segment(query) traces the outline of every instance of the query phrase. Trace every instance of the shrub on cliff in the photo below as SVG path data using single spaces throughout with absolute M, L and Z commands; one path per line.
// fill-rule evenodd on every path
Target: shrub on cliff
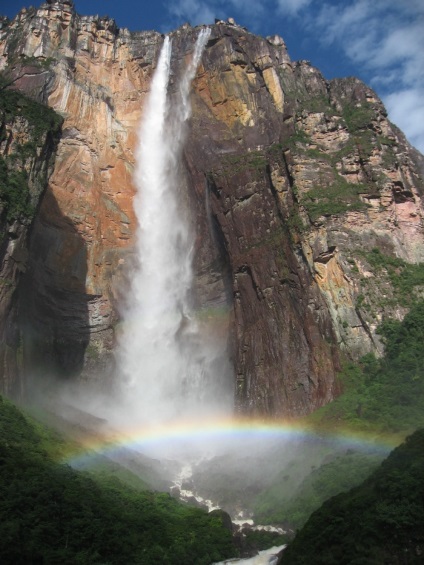
M 39 194 L 46 184 L 48 164 L 55 141 L 60 130 L 63 119 L 51 109 L 12 90 L 6 90 L 0 77 L 0 211 L 4 211 L 7 221 L 32 218 L 38 200 Z M 45 166 L 34 166 L 38 160 L 45 162 Z M 15 127 L 20 135 L 11 133 Z

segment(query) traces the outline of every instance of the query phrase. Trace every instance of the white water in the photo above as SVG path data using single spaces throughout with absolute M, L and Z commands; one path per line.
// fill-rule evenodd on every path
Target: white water
M 173 488 L 177 488 L 179 492 L 178 499 L 188 502 L 193 499 L 198 503 L 208 509 L 209 512 L 216 509 L 219 509 L 219 506 L 215 505 L 212 500 L 202 497 L 190 490 L 183 488 L 183 484 L 191 479 L 192 475 L 192 464 L 185 464 L 181 469 L 180 473 L 176 477 L 173 482 L 173 487 L 171 487 L 171 493 Z
M 281 546 L 276 546 L 266 550 L 260 551 L 259 554 L 253 557 L 245 559 L 239 559 L 237 558 L 228 560 L 213 564 L 214 565 L 242 565 L 240 564 L 249 565 L 276 565 L 278 562 L 280 552 L 287 546 L 283 545 Z
M 172 41 L 165 38 L 144 111 L 139 133 L 140 140 L 136 156 L 137 165 L 134 178 L 137 189 L 135 209 L 139 224 L 136 252 L 136 266 L 133 273 L 127 309 L 124 313 L 124 328 L 119 338 L 118 365 L 124 381 L 124 410 L 133 423 L 163 424 L 183 417 L 187 419 L 229 411 L 232 404 L 232 395 L 228 393 L 231 375 L 216 374 L 228 372 L 229 364 L 220 346 L 208 339 L 207 330 L 197 322 L 192 302 L 193 273 L 192 268 L 194 235 L 191 231 L 189 215 L 182 202 L 180 162 L 187 129 L 187 122 L 191 115 L 190 90 L 210 29 L 205 29 L 200 32 L 190 61 L 182 72 L 171 104 L 169 100 L 169 82 L 171 71 Z

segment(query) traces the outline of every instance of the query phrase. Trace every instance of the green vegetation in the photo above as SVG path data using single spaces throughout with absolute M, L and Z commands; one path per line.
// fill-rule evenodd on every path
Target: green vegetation
M 223 168 L 224 173 L 231 176 L 245 171 L 262 173 L 267 164 L 267 161 L 262 151 L 252 151 L 242 154 L 229 155 L 222 159 L 221 163 Z
M 352 137 L 352 142 L 348 145 L 354 144 L 363 158 L 367 160 L 377 146 L 381 151 L 382 146 L 392 146 L 394 141 L 382 135 L 378 134 L 369 127 L 375 115 L 375 111 L 371 103 L 365 102 L 358 104 L 346 104 L 343 108 L 342 115 L 345 121 L 347 127 Z M 393 165 L 396 159 L 392 151 L 383 150 L 383 164 L 388 167 Z
M 243 540 L 243 548 L 248 550 L 252 553 L 256 551 L 260 551 L 275 546 L 280 546 L 286 543 L 291 539 L 288 535 L 275 532 L 271 532 L 264 530 L 251 530 L 247 529 L 245 532 L 245 536 Z
M 189 563 L 206 565 L 234 554 L 230 532 L 224 528 L 219 517 L 210 516 L 202 510 L 182 505 L 166 494 L 141 491 L 125 486 L 115 478 L 105 475 L 95 478 L 54 462 L 51 454 L 59 455 L 65 444 L 55 440 L 54 436 L 35 425 L 7 401 L 0 399 L 0 562 L 6 565 L 16 565 L 32 563 L 51 563 L 91 565 L 128 563 L 135 564 L 174 564 Z
M 330 100 L 325 96 L 320 94 L 307 98 L 301 105 L 306 108 L 308 112 L 323 113 L 330 117 L 334 115 L 339 115 L 335 108 L 331 105 Z
M 292 151 L 299 149 L 299 144 L 307 144 L 311 142 L 311 137 L 305 133 L 302 129 L 299 129 L 291 135 L 286 138 L 285 139 L 283 144 L 276 144 L 272 147 L 280 147 L 283 149 L 289 149 Z
M 34 208 L 31 203 L 31 198 L 28 183 L 28 175 L 26 171 L 9 171 L 5 160 L 0 156 L 0 202 L 6 210 L 6 215 L 8 222 L 19 217 L 25 217 L 29 218 L 33 216 Z
M 380 326 L 379 331 L 385 343 L 385 354 L 380 360 L 369 354 L 362 358 L 359 364 L 348 363 L 344 368 L 341 377 L 345 392 L 334 401 L 316 412 L 309 418 L 309 422 L 322 427 L 347 426 L 351 429 L 404 436 L 419 427 L 424 427 L 424 301 L 415 304 L 402 322 L 395 320 L 387 320 Z
M 50 132 L 54 133 L 58 132 L 61 126 L 63 119 L 52 109 L 26 97 L 17 91 L 11 90 L 0 90 L 0 113 L 2 125 L 6 122 L 11 122 L 19 115 L 28 122 L 30 130 L 31 141 L 36 145 L 42 137 Z
M 394 291 L 390 301 L 403 306 L 412 307 L 417 300 L 417 291 L 424 289 L 424 263 L 414 264 L 407 263 L 401 259 L 383 254 L 378 248 L 374 248 L 369 252 L 365 252 L 361 254 L 367 261 L 379 277 L 383 276 L 386 272 Z
M 260 494 L 255 501 L 255 519 L 260 523 L 278 523 L 289 524 L 291 528 L 299 528 L 305 523 L 313 511 L 319 508 L 323 502 L 332 496 L 358 485 L 369 476 L 381 461 L 381 456 L 376 454 L 365 454 L 352 451 L 348 451 L 342 455 L 328 456 L 331 460 L 312 470 L 295 489 L 290 476 L 285 470 L 280 477 L 280 481 Z M 293 474 L 297 470 L 293 468 Z
M 289 99 L 296 100 L 296 112 L 298 116 L 304 112 L 322 113 L 330 118 L 335 115 L 340 115 L 336 108 L 332 104 L 327 94 L 314 92 L 302 87 L 298 82 L 294 89 L 292 84 L 284 84 L 284 77 L 282 77 L 283 89 Z
M 27 140 L 23 143 L 14 142 L 13 152 L 4 157 L 0 157 L 0 205 L 5 212 L 7 220 L 11 221 L 18 218 L 32 218 L 35 210 L 36 199 L 32 195 L 30 187 L 30 176 L 29 171 L 33 163 L 49 144 L 53 144 L 53 140 L 60 130 L 62 118 L 52 110 L 30 99 L 15 91 L 0 88 L 0 141 L 4 141 L 6 137 L 6 124 L 13 125 L 18 118 L 23 118 L 27 123 Z M 48 151 L 44 158 L 49 159 Z
M 354 142 L 358 151 L 360 156 L 365 160 L 368 160 L 373 151 L 377 145 L 375 133 L 372 130 L 366 129 L 359 131 L 354 134 Z
M 285 551 L 283 561 L 283 565 L 329 565 L 360 564 L 379 565 L 383 563 L 412 565 L 423 562 L 424 542 L 423 517 L 424 513 L 424 430 L 422 429 L 407 438 L 406 442 L 394 450 L 382 464 L 362 485 L 328 500 L 319 510 L 315 512 Z
M 321 148 L 319 146 L 315 148 L 310 148 L 306 149 L 305 154 L 308 158 L 318 161 L 322 161 L 329 162 L 333 165 L 333 155 L 330 154 L 326 152 Z
M 366 204 L 360 200 L 359 195 L 362 193 L 367 193 L 367 188 L 361 185 L 349 183 L 340 176 L 334 183 L 328 186 L 317 186 L 307 192 L 302 198 L 302 203 L 305 207 L 312 222 L 316 221 L 320 216 L 327 216 L 344 213 L 349 210 L 362 210 L 367 208 Z
M 50 68 L 54 62 L 54 59 L 51 57 L 44 58 L 31 56 L 21 55 L 19 59 L 20 65 L 25 66 L 34 66 L 44 70 L 46 70 Z
M 359 104 L 346 104 L 343 108 L 342 115 L 350 132 L 353 133 L 357 132 L 359 130 L 367 128 L 371 122 L 373 118 L 375 113 L 372 105 L 366 102 L 363 102 Z
M 363 357 L 359 363 L 346 363 L 340 375 L 343 392 L 341 396 L 308 417 L 305 423 L 323 436 L 336 430 L 347 430 L 351 432 L 364 432 L 379 437 L 391 436 L 397 441 L 420 427 L 424 427 L 424 320 L 424 302 L 417 302 L 402 321 L 386 320 L 378 330 L 385 343 L 385 355 L 379 359 L 370 354 Z M 299 482 L 298 477 L 299 467 L 304 468 L 306 461 L 298 456 L 277 476 L 271 485 L 264 489 L 256 496 L 254 504 L 255 519 L 263 523 L 286 523 L 295 528 L 301 527 L 312 513 L 328 498 L 360 484 L 376 468 L 382 457 L 381 451 L 363 453 L 350 451 L 344 453 L 328 450 L 321 460 L 316 452 L 314 466 Z
M 298 128 L 298 129 L 286 137 L 282 143 L 275 143 L 269 146 L 267 150 L 268 155 L 272 156 L 279 155 L 283 152 L 287 150 L 299 152 L 303 153 L 307 151 L 307 149 L 301 146 L 306 146 L 313 142 L 311 138 L 304 130 Z
M 378 138 L 380 145 L 392 146 L 395 145 L 395 140 L 382 135 L 379 135 Z
M 305 228 L 303 221 L 296 206 L 291 209 L 287 218 L 286 223 L 289 230 L 291 236 L 293 237 L 293 234 L 299 234 L 303 232 Z

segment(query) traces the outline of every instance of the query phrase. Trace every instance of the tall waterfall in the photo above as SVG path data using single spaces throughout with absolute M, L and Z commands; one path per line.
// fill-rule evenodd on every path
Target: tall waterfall
M 162 48 L 139 130 L 139 144 L 136 156 L 135 182 L 137 189 L 135 209 L 139 224 L 136 252 L 137 266 L 133 274 L 124 327 L 119 344 L 118 363 L 125 385 L 129 410 L 141 422 L 160 424 L 183 416 L 187 418 L 217 410 L 228 410 L 232 400 L 230 394 L 219 389 L 223 380 L 221 371 L 228 372 L 222 352 L 208 342 L 207 336 L 196 320 L 191 298 L 193 280 L 192 261 L 194 236 L 190 228 L 189 214 L 181 202 L 181 187 L 180 162 L 186 134 L 186 125 L 191 113 L 190 88 L 204 48 L 210 33 L 210 29 L 203 29 L 198 36 L 192 57 L 182 73 L 171 103 L 168 89 L 171 70 L 172 41 L 166 37 Z

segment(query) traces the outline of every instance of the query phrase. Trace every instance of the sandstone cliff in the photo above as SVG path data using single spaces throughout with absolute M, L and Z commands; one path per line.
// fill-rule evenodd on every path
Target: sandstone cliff
M 193 113 L 184 156 L 186 202 L 190 209 L 196 241 L 196 298 L 199 310 L 213 319 L 220 312 L 230 312 L 230 345 L 235 369 L 236 405 L 241 412 L 290 416 L 306 413 L 331 400 L 337 392 L 336 375 L 343 354 L 354 358 L 382 348 L 375 330 L 384 315 L 402 317 L 422 282 L 412 276 L 402 287 L 400 278 L 424 258 L 422 158 L 387 119 L 386 111 L 375 93 L 355 78 L 328 81 L 306 61 L 291 62 L 281 37 L 260 38 L 233 24 L 222 22 L 214 25 L 192 88 Z M 81 379 L 108 379 L 113 376 L 112 349 L 119 315 L 118 304 L 125 287 L 135 233 L 132 177 L 137 126 L 163 39 L 157 32 L 134 33 L 118 29 L 111 19 L 77 16 L 70 1 L 49 1 L 36 10 L 22 10 L 13 22 L 2 21 L 0 40 L 0 68 L 11 87 L 53 109 L 64 118 L 54 166 L 31 230 L 24 277 L 10 304 L 20 309 L 24 363 L 21 374 L 40 366 L 43 371 Z M 177 74 L 183 60 L 191 54 L 198 30 L 185 26 L 173 33 L 173 72 Z M 4 363 L 3 389 L 11 392 L 19 371 Z

